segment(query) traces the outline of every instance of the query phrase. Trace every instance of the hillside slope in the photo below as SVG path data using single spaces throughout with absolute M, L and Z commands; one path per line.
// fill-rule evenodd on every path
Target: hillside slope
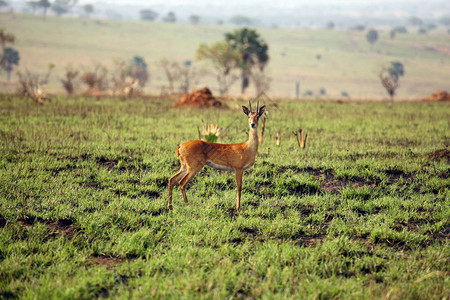
M 387 29 L 380 33 L 380 39 L 372 47 L 367 43 L 364 32 L 340 30 L 284 29 L 258 28 L 260 35 L 268 42 L 270 49 L 270 62 L 267 68 L 267 73 L 271 78 L 270 96 L 294 97 L 295 82 L 300 82 L 300 94 L 311 91 L 314 97 L 326 97 L 339 98 L 344 92 L 354 99 L 379 99 L 386 98 L 386 93 L 380 83 L 377 75 L 382 66 L 392 61 L 401 61 L 405 67 L 405 77 L 401 78 L 398 99 L 422 98 L 439 89 L 450 89 L 450 35 L 438 32 L 425 35 L 413 34 L 399 35 L 394 39 L 389 38 Z M 0 14 L 0 26 L 15 34 L 17 43 L 13 46 L 20 52 L 21 59 L 19 69 L 44 72 L 49 62 L 56 64 L 49 87 L 53 92 L 62 92 L 60 81 L 68 64 L 89 66 L 99 62 L 111 67 L 114 58 L 130 59 L 136 55 L 143 56 L 148 62 L 151 78 L 145 92 L 158 93 L 167 83 L 164 73 L 158 63 L 162 58 L 181 61 L 192 60 L 193 66 L 205 70 L 202 77 L 195 81 L 195 86 L 208 86 L 217 94 L 214 75 L 206 72 L 212 70 L 209 65 L 195 60 L 195 52 L 200 43 L 211 43 L 223 39 L 224 34 L 236 28 L 216 25 L 195 25 L 65 18 L 48 17 L 45 21 L 40 16 Z M 5 84 L 5 74 L 1 74 L 2 89 L 11 89 L 12 84 Z M 235 95 L 239 92 L 239 82 L 236 82 L 232 90 Z M 321 89 L 325 91 L 325 95 L 319 94 Z M 248 94 L 252 95 L 254 91 L 249 89 Z M 14 74 L 13 81 L 18 79 Z

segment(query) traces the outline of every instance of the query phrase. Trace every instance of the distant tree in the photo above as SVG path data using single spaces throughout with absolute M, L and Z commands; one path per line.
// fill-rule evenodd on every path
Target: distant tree
M 426 23 L 425 27 L 427 30 L 431 30 L 436 29 L 437 26 L 435 24 L 431 23 L 427 24 Z
M 9 6 L 9 3 L 3 0 L 0 0 L 0 9 L 1 9 L 5 8 Z
M 137 87 L 137 82 L 129 78 L 128 74 L 130 70 L 130 66 L 124 59 L 120 58 L 114 58 L 113 63 L 114 67 L 109 71 L 111 80 L 111 88 L 114 95 L 126 98 L 132 96 L 135 87 Z
M 175 93 L 175 86 L 177 86 L 179 91 L 185 94 L 188 93 L 192 85 L 195 84 L 199 77 L 199 71 L 192 66 L 192 62 L 189 60 L 183 62 L 179 62 L 171 60 L 165 59 L 160 60 L 160 65 L 163 69 L 169 83 L 168 91 L 171 93 Z
M 227 93 L 230 87 L 239 77 L 232 72 L 235 69 L 240 65 L 241 58 L 240 53 L 238 49 L 232 49 L 228 43 L 224 42 L 217 42 L 209 46 L 205 44 L 201 44 L 197 50 L 197 58 L 201 60 L 209 60 L 212 64 L 215 71 L 216 78 L 219 86 L 220 95 L 223 95 Z
M 6 71 L 8 82 L 10 79 L 10 74 L 13 69 L 14 65 L 18 66 L 20 58 L 19 53 L 18 51 L 10 47 L 8 47 L 4 49 L 4 50 L 0 63 L 1 68 Z
M 366 26 L 362 25 L 357 25 L 351 28 L 354 30 L 359 31 L 364 31 L 366 28 Z
M 152 21 L 153 21 L 158 17 L 158 13 L 150 9 L 144 9 L 140 11 L 140 16 L 141 20 Z
M 226 42 L 231 46 L 231 49 L 236 50 L 240 53 L 240 63 L 238 67 L 241 69 L 241 80 L 242 78 L 241 92 L 244 93 L 246 88 L 249 86 L 249 82 L 252 70 L 253 67 L 257 67 L 262 71 L 269 60 L 267 43 L 263 40 L 255 30 L 246 28 L 242 28 L 226 34 L 225 37 Z
M 306 90 L 304 94 L 306 96 L 313 96 L 314 94 L 314 92 L 310 90 Z
M 388 69 L 389 75 L 398 79 L 400 76 L 404 76 L 405 72 L 404 71 L 404 65 L 400 62 L 396 61 L 392 61 L 394 62 L 391 62 L 390 66 Z
M 60 3 L 59 2 L 55 2 L 51 7 L 51 10 L 59 16 L 60 16 L 69 12 L 68 8 Z
M 14 44 L 15 40 L 15 36 L 13 34 L 6 32 L 5 28 L 0 28 L 0 44 L 1 48 L 0 59 L 0 65 L 1 69 L 5 70 L 7 73 L 8 81 L 10 78 L 10 73 L 14 65 L 18 65 L 19 59 L 19 53 L 14 49 L 6 46 L 9 44 Z
M 60 80 L 62 84 L 68 95 L 72 95 L 74 93 L 76 84 L 75 81 L 79 74 L 79 70 L 75 68 L 74 68 L 72 64 L 70 64 L 66 66 L 65 73 L 65 78 L 64 78 Z
M 231 17 L 229 21 L 234 24 L 240 26 L 249 26 L 253 23 L 251 19 L 245 16 L 241 15 L 236 15 L 232 17 Z
M 125 59 L 117 58 L 113 59 L 114 67 L 110 72 L 111 76 L 111 87 L 113 91 L 114 95 L 126 98 L 137 95 L 141 93 L 143 88 L 148 80 L 148 76 L 147 65 L 142 57 L 136 55 L 132 60 L 127 62 Z
M 94 6 L 91 4 L 86 4 L 82 6 L 83 11 L 85 15 L 89 17 L 93 12 L 94 14 Z
M 367 32 L 366 37 L 367 41 L 371 44 L 374 44 L 378 39 L 378 31 L 373 29 L 372 29 Z
M 128 73 L 129 76 L 138 82 L 139 87 L 143 88 L 145 86 L 149 79 L 149 74 L 147 68 L 147 64 L 142 56 L 134 56 L 130 63 L 130 69 Z
M 14 44 L 15 40 L 15 36 L 13 34 L 9 33 L 8 34 L 4 28 L 0 28 L 0 44 L 2 48 L 2 51 L 4 51 L 7 43 Z
M 256 91 L 256 95 L 261 95 L 266 92 L 270 89 L 270 86 L 271 78 L 267 76 L 267 75 L 264 71 L 259 68 L 255 68 L 251 73 L 251 79 Z
M 27 2 L 26 3 L 26 4 L 31 10 L 33 14 L 35 13 L 38 8 L 40 8 L 39 1 L 29 1 Z
M 395 27 L 391 30 L 394 31 L 396 33 L 403 34 L 407 34 L 408 32 L 406 28 L 407 27 L 402 26 L 398 26 L 396 27 Z
M 418 30 L 418 34 L 427 34 L 428 32 L 428 30 L 427 29 L 422 27 L 423 28 L 419 28 Z
M 187 60 L 180 64 L 178 65 L 179 81 L 179 89 L 182 93 L 187 94 L 191 89 L 192 85 L 196 83 L 200 75 L 197 69 L 192 66 L 192 62 L 191 60 Z
M 17 73 L 19 84 L 18 90 L 18 94 L 24 97 L 28 97 L 34 100 L 38 104 L 43 104 L 44 100 L 48 99 L 45 91 L 45 87 L 47 84 L 51 73 L 55 66 L 53 63 L 49 63 L 48 68 L 46 74 L 33 73 L 27 70 L 23 73 L 19 71 Z
M 179 78 L 178 67 L 178 63 L 174 61 L 171 61 L 165 58 L 160 61 L 160 65 L 163 69 L 165 74 L 168 81 L 169 86 L 168 87 L 169 93 L 174 93 L 174 89 L 175 83 L 178 79 Z
M 445 26 L 450 26 L 450 15 L 446 15 L 442 16 L 439 20 L 439 23 Z
M 394 39 L 396 35 L 396 31 L 393 29 L 391 29 L 389 33 L 391 39 Z
M 38 7 L 42 9 L 44 19 L 46 18 L 47 10 L 51 7 L 51 3 L 47 0 L 39 0 L 38 3 Z
M 335 23 L 331 21 L 329 21 L 328 23 L 327 21 L 326 28 L 327 29 L 331 30 L 335 28 Z
M 412 25 L 413 26 L 421 26 L 423 25 L 423 21 L 419 18 L 415 16 L 408 18 L 408 23 Z
M 176 21 L 176 17 L 174 12 L 169 12 L 163 19 L 164 22 L 173 23 L 177 22 Z
M 74 6 L 76 5 L 78 0 L 55 0 L 51 7 L 52 10 L 59 16 L 69 13 Z
M 84 70 L 80 77 L 82 82 L 87 85 L 88 89 L 86 92 L 88 94 L 94 94 L 99 91 L 103 91 L 107 89 L 108 85 L 108 78 L 107 80 L 108 71 L 106 67 L 99 63 L 96 63 L 93 67 Z
M 190 23 L 195 25 L 199 23 L 200 17 L 201 16 L 196 15 L 192 15 L 189 17 Z
M 396 61 L 392 61 L 388 67 L 383 67 L 379 75 L 379 77 L 383 86 L 386 90 L 390 96 L 392 101 L 393 101 L 394 97 L 396 91 L 399 86 L 399 78 L 405 74 L 404 69 L 404 65 L 400 62 Z

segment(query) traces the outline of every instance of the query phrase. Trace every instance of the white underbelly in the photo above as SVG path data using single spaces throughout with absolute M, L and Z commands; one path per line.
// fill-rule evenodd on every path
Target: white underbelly
M 251 162 L 249 163 L 244 166 L 244 170 L 245 170 L 251 167 L 254 163 L 255 162 Z
M 234 169 L 230 167 L 218 164 L 216 164 L 210 161 L 208 161 L 207 160 L 206 165 L 215 169 L 229 171 L 234 171 Z

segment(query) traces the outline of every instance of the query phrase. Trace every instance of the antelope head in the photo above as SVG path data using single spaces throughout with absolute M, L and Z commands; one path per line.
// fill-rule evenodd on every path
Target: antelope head
M 245 107 L 247 106 L 242 106 L 243 111 L 248 117 L 249 124 L 251 129 L 256 129 L 257 127 L 259 118 L 262 116 L 265 110 L 265 105 L 263 105 L 260 109 L 259 106 L 259 100 L 257 103 L 257 107 L 255 112 L 253 112 L 251 107 L 251 103 L 249 100 L 249 108 Z

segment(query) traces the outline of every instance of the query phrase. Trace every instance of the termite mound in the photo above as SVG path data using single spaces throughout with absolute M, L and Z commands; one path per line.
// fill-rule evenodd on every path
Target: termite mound
M 190 107 L 201 108 L 216 107 L 220 107 L 222 108 L 226 106 L 220 101 L 215 98 L 210 90 L 206 87 L 200 89 L 195 89 L 191 92 L 182 96 L 174 105 L 176 107 Z
M 428 101 L 450 101 L 450 94 L 447 92 L 443 90 L 439 91 L 438 91 L 428 96 L 425 100 Z

